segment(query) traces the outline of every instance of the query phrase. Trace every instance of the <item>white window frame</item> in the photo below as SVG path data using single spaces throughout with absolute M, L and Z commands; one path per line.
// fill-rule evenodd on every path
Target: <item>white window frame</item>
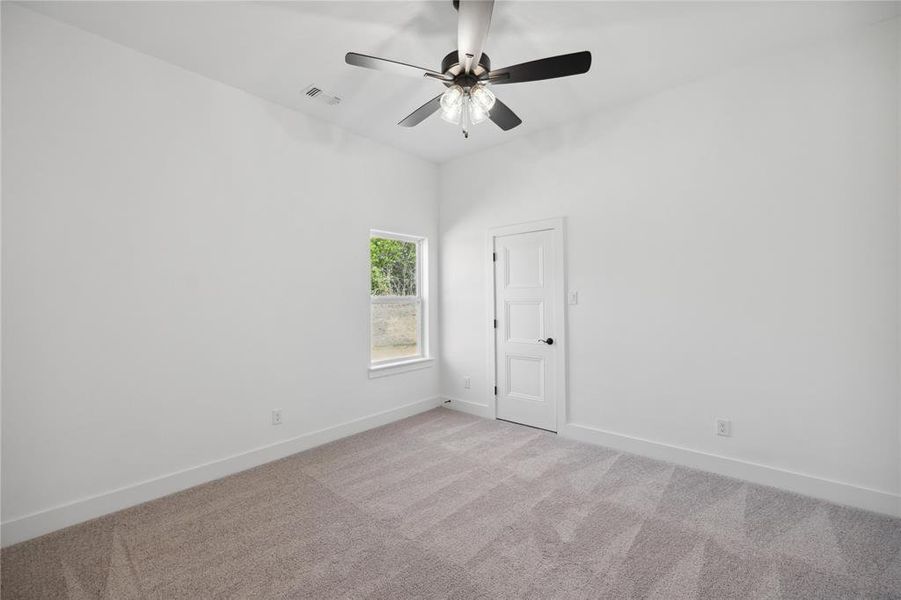
M 424 237 L 379 230 L 370 230 L 370 239 L 375 238 L 389 239 L 413 243 L 417 245 L 416 260 L 416 286 L 417 296 L 374 296 L 370 294 L 369 347 L 370 356 L 369 369 L 370 378 L 381 377 L 423 368 L 431 367 L 434 361 L 429 350 L 428 253 L 428 239 Z M 372 345 L 372 304 L 408 303 L 413 299 L 419 302 L 419 355 L 373 361 L 371 353 Z M 371 267 L 367 273 L 371 276 Z

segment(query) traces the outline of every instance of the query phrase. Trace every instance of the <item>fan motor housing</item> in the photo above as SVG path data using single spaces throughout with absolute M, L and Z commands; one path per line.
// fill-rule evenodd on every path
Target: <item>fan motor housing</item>
M 459 55 L 458 50 L 454 50 L 446 55 L 443 59 L 441 65 L 441 73 L 448 73 L 451 68 L 459 64 Z M 486 73 L 490 71 L 490 59 L 487 54 L 483 53 L 479 61 L 479 65 L 484 69 Z

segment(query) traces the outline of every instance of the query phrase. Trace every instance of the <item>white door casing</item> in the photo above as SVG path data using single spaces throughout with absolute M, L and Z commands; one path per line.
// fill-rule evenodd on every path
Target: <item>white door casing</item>
M 565 303 L 562 219 L 512 226 L 493 230 L 490 235 L 493 257 L 493 290 L 495 326 L 493 352 L 496 387 L 495 412 L 497 418 L 557 432 L 559 419 L 565 422 Z

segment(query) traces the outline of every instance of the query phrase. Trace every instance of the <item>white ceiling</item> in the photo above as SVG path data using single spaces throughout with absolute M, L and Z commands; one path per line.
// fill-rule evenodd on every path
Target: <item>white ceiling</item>
M 497 2 L 486 49 L 495 67 L 586 49 L 594 55 L 590 73 L 559 80 L 499 86 L 494 90 L 523 120 L 522 126 L 505 133 L 489 122 L 474 127 L 470 140 L 464 140 L 457 129 L 434 116 L 414 129 L 399 128 L 395 123 L 443 89 L 434 81 L 393 76 L 351 67 L 342 61 L 347 50 L 375 55 L 437 69 L 443 56 L 455 48 L 456 14 L 450 0 L 433 1 L 167 2 L 158 1 L 28 2 L 29 8 L 198 73 L 431 160 L 439 162 L 636 98 L 765 54 L 896 16 L 898 2 Z M 339 106 L 329 106 L 304 98 L 301 91 L 311 83 L 343 99 Z

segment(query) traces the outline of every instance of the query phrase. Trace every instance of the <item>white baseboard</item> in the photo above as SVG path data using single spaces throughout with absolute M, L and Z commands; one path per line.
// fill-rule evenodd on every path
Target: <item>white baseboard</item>
M 0 543 L 5 546 L 23 541 L 94 518 L 161 497 L 300 452 L 335 440 L 402 419 L 439 406 L 443 402 L 440 398 L 434 397 L 316 431 L 167 475 L 128 486 L 7 521 L 0 525 Z
M 569 423 L 561 428 L 559 435 L 575 440 L 608 447 L 726 476 L 744 480 L 871 511 L 901 517 L 901 495 L 821 478 L 764 465 L 661 443 L 603 430 L 584 425 Z
M 760 464 L 612 432 L 585 425 L 569 423 L 562 426 L 558 434 L 562 437 L 615 449 L 717 474 L 777 488 L 849 506 L 897 517 L 901 517 L 901 495 L 840 482 Z M 445 396 L 443 400 L 452 400 L 446 407 L 485 418 L 493 418 L 489 406 Z
M 473 402 L 445 396 L 442 401 L 450 401 L 450 403 L 445 403 L 444 406 L 451 409 L 456 410 L 484 418 L 494 418 L 488 405 Z

